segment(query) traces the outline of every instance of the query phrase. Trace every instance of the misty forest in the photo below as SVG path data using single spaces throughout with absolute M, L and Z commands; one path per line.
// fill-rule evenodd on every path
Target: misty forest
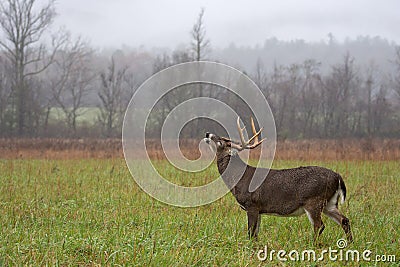
M 204 20 L 204 8 L 193 20 L 193 25 L 187 25 L 187 39 L 174 49 L 159 47 L 132 47 L 125 45 L 117 49 L 96 47 L 82 36 L 76 36 L 64 28 L 54 30 L 53 24 L 56 13 L 56 7 L 53 1 L 37 9 L 35 0 L 22 1 L 8 0 L 0 4 L 0 137 L 62 137 L 75 138 L 98 137 L 120 137 L 124 113 L 131 97 L 139 86 L 153 74 L 169 66 L 184 62 L 208 60 L 228 64 L 244 72 L 257 84 L 268 101 L 274 114 L 278 137 L 282 139 L 383 137 L 392 138 L 400 137 L 400 49 L 398 44 L 378 36 L 360 36 L 342 41 L 336 40 L 334 34 L 329 33 L 319 42 L 307 42 L 303 40 L 283 41 L 273 37 L 259 36 L 260 44 L 253 46 L 239 46 L 233 43 L 226 47 L 214 47 L 212 40 L 208 38 Z M 146 133 L 153 138 L 159 137 L 159 131 L 166 114 L 184 100 L 201 96 L 207 96 L 219 99 L 230 105 L 243 116 L 250 116 L 249 111 L 240 100 L 227 91 L 214 86 L 187 86 L 175 90 L 164 96 L 154 108 Z M 202 137 L 206 129 L 212 130 L 206 121 L 199 120 L 183 134 L 188 138 Z

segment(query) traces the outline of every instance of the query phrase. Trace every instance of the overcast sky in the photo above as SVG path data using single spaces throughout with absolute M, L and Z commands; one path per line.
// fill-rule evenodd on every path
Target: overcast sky
M 340 41 L 347 37 L 354 38 L 359 35 L 379 36 L 400 43 L 400 0 L 278 0 L 243 0 L 239 1 L 226 0 L 79 0 L 58 0 L 57 5 L 58 16 L 56 20 L 57 27 L 63 25 L 75 35 L 79 34 L 90 40 L 92 45 L 98 47 L 118 47 L 122 45 L 137 46 L 144 45 L 148 47 L 169 47 L 173 48 L 180 44 L 188 43 L 190 39 L 189 33 L 202 7 L 206 8 L 204 18 L 208 36 L 213 47 L 224 47 L 233 42 L 240 45 L 249 45 L 262 44 L 266 38 L 275 37 L 282 40 L 303 39 L 309 41 L 327 40 L 328 33 L 332 33 Z

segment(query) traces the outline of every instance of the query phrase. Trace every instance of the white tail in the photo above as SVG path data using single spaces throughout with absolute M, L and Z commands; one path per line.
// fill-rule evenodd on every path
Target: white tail
M 339 192 L 340 199 L 340 203 L 343 204 L 344 204 L 345 200 L 345 196 L 342 187 L 341 189 L 341 184 L 339 179 L 338 193 Z

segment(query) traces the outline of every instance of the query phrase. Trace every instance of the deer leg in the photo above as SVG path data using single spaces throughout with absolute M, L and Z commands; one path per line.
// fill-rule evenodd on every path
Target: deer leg
M 257 237 L 259 232 L 261 221 L 261 214 L 258 214 L 257 225 L 256 224 L 255 236 Z
M 248 233 L 250 238 L 257 237 L 257 231 L 258 219 L 259 215 L 258 211 L 247 211 L 248 223 Z
M 316 243 L 318 239 L 318 238 L 322 233 L 325 228 L 325 226 L 322 221 L 320 209 L 314 209 L 316 208 L 312 209 L 305 209 L 305 211 L 310 222 L 314 228 L 314 243 Z
M 353 239 L 351 231 L 349 219 L 342 214 L 340 212 L 336 207 L 329 209 L 324 209 L 324 214 L 331 218 L 334 221 L 342 227 L 346 235 L 348 241 L 351 243 L 353 242 Z

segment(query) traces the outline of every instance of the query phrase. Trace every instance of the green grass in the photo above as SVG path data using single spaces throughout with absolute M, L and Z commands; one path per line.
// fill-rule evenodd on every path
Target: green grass
M 52 265 L 126 265 L 149 266 L 247 266 L 272 265 L 277 266 L 332 265 L 343 266 L 344 262 L 334 263 L 326 260 L 322 263 L 306 262 L 260 262 L 256 255 L 266 245 L 273 250 L 313 249 L 320 251 L 330 246 L 335 249 L 337 240 L 344 237 L 341 228 L 324 217 L 326 228 L 317 247 L 312 244 L 312 230 L 306 216 L 291 218 L 264 216 L 258 241 L 249 241 L 246 234 L 246 216 L 230 194 L 207 206 L 186 209 L 169 206 L 154 200 L 141 191 L 130 176 L 123 160 L 71 160 L 57 161 L 35 160 L 1 160 L 0 168 L 0 266 L 30 265 L 35 266 Z M 397 262 L 391 264 L 398 266 L 400 258 L 399 250 L 400 238 L 400 200 L 399 196 L 400 182 L 400 164 L 396 162 L 304 162 L 281 161 L 273 163 L 276 168 L 315 164 L 331 168 L 344 176 L 348 191 L 348 199 L 341 209 L 351 221 L 355 242 L 347 248 L 362 251 L 369 248 L 374 254 L 395 254 Z M 216 165 L 202 173 L 191 175 L 189 180 L 193 180 L 193 184 L 201 184 L 216 176 Z M 179 173 L 164 162 L 156 162 L 171 180 L 184 183 Z M 365 263 L 361 265 L 381 265 L 375 262 Z M 351 266 L 357 266 L 361 263 L 347 262 Z

